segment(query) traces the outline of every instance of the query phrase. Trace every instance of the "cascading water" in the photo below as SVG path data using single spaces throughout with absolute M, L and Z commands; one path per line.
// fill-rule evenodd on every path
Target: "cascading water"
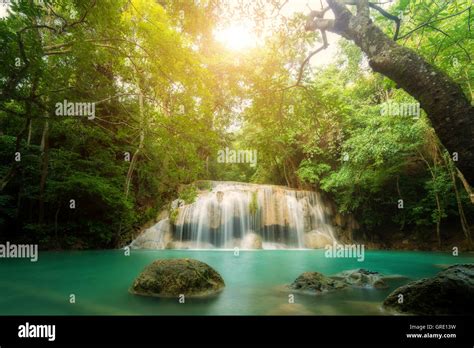
M 200 191 L 194 203 L 186 204 L 178 199 L 173 202 L 172 209 L 176 210 L 173 224 L 167 217 L 148 229 L 132 242 L 131 247 L 152 249 L 175 248 L 207 249 L 212 248 L 272 249 L 279 248 L 317 248 L 335 242 L 332 226 L 328 222 L 328 210 L 317 192 L 295 190 L 280 186 L 227 182 L 210 182 L 211 190 Z

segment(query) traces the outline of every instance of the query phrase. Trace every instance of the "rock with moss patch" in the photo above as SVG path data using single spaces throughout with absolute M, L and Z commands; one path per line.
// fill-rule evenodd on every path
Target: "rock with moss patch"
M 370 271 L 365 269 L 355 269 L 341 272 L 332 278 L 340 280 L 349 285 L 354 287 L 367 288 L 386 288 L 387 284 L 384 282 L 383 277 L 379 272 Z
M 393 291 L 385 300 L 383 304 L 384 308 L 404 313 L 423 315 L 472 315 L 474 304 L 474 264 L 458 264 L 450 267 L 438 273 L 435 277 L 423 279 L 411 282 Z
M 138 295 L 164 297 L 175 297 L 182 294 L 189 297 L 200 297 L 214 294 L 220 291 L 226 286 L 220 274 L 211 267 L 205 263 L 194 259 L 164 259 L 155 261 L 146 267 L 135 280 L 130 290 L 131 293 Z
M 346 284 L 338 280 L 333 279 L 322 274 L 318 272 L 305 272 L 298 277 L 293 283 L 288 286 L 289 290 L 294 290 L 306 293 L 316 294 L 320 294 L 336 290 L 345 288 Z

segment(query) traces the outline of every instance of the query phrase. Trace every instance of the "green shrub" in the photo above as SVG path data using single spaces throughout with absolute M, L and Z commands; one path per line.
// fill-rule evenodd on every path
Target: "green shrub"
M 198 194 L 198 190 L 194 184 L 190 184 L 192 185 L 187 185 L 184 189 L 183 188 L 179 194 L 179 199 L 181 199 L 187 204 L 191 204 L 195 201 Z

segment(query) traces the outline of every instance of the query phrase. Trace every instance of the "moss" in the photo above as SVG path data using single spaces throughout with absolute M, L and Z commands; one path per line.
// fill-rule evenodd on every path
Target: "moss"
M 205 190 L 210 191 L 212 190 L 212 182 L 208 180 L 199 180 L 201 181 L 197 181 L 193 184 L 197 187 L 197 189 L 201 190 Z
M 179 195 L 179 199 L 183 200 L 186 204 L 193 204 L 196 199 L 198 194 L 198 190 L 196 186 L 192 184 L 185 187 L 180 191 Z
M 175 208 L 177 209 L 170 208 L 170 212 L 169 217 L 170 222 L 173 226 L 176 223 L 179 212 L 179 209 Z
M 223 289 L 225 284 L 220 274 L 208 265 L 200 261 L 191 259 L 171 259 L 169 260 L 157 260 L 145 268 L 135 280 L 130 290 L 134 294 L 148 296 L 173 297 L 178 296 L 182 294 L 186 296 L 201 296 L 213 294 Z
M 256 215 L 257 211 L 258 211 L 258 207 L 257 192 L 253 192 L 252 195 L 251 200 L 249 206 L 249 210 L 251 215 Z
M 289 285 L 289 289 L 294 290 L 317 294 L 326 292 L 345 288 L 346 284 L 338 280 L 333 279 L 322 274 L 317 272 L 305 272 L 298 277 L 293 283 Z

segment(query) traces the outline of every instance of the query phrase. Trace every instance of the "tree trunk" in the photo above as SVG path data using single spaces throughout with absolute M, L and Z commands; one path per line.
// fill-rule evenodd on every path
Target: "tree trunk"
M 442 209 L 440 201 L 438 192 L 436 190 L 434 191 L 437 210 L 437 214 L 438 214 L 436 221 L 436 233 L 439 249 L 441 246 L 441 239 L 440 226 L 442 214 Z M 433 169 L 426 158 L 425 158 L 421 152 L 419 152 L 420 158 L 425 162 L 434 182 L 435 182 L 437 178 L 435 173 L 435 169 Z M 436 168 L 436 158 L 433 158 L 433 162 L 434 168 Z
M 2 192 L 11 180 L 16 176 L 18 171 L 20 167 L 20 163 L 15 161 L 12 165 L 7 173 L 1 178 L 0 183 L 0 192 Z M 16 137 L 15 152 L 20 152 L 21 147 L 21 143 L 26 132 L 28 128 L 28 125 L 31 120 L 28 117 L 26 120 L 26 124 L 25 126 Z
M 31 90 L 29 99 L 26 102 L 25 108 L 26 122 L 25 126 L 19 133 L 16 138 L 15 152 L 20 152 L 21 144 L 26 133 L 28 133 L 27 143 L 28 147 L 30 145 L 32 125 L 31 113 L 32 107 L 32 100 L 36 92 L 37 87 L 39 79 L 35 76 L 33 80 L 32 88 Z M 4 190 L 4 189 L 12 179 L 16 176 L 20 166 L 19 162 L 15 162 L 7 173 L 0 181 L 0 192 Z
M 140 88 L 139 98 L 139 102 L 140 124 L 140 137 L 139 144 L 132 157 L 129 168 L 127 174 L 125 185 L 125 189 L 124 190 L 126 199 L 128 197 L 131 183 L 132 179 L 139 153 L 143 149 L 145 137 L 144 121 L 143 100 L 143 94 Z
M 44 195 L 47 178 L 48 174 L 49 156 L 49 146 L 48 142 L 49 132 L 49 122 L 46 118 L 44 126 L 40 148 L 42 153 L 41 156 L 41 177 L 40 181 L 39 204 L 39 224 L 42 224 L 44 220 Z
M 464 212 L 460 195 L 457 187 L 456 176 L 454 170 L 451 163 L 447 163 L 450 172 L 456 199 L 461 226 L 467 242 L 469 247 L 473 246 L 472 245 L 472 240 L 470 231 L 470 227 Z
M 471 104 L 459 85 L 454 82 L 449 76 L 426 61 L 411 49 L 399 45 L 385 34 L 381 29 L 372 22 L 368 13 L 367 1 L 359 1 L 357 15 L 353 15 L 341 0 L 326 0 L 335 16 L 334 20 L 321 18 L 320 13 L 313 11 L 308 20 L 307 30 L 326 30 L 336 33 L 353 42 L 367 55 L 370 65 L 374 71 L 381 73 L 395 82 L 418 101 L 427 114 L 440 140 L 452 156 L 457 153 L 458 160 L 456 164 L 470 185 L 474 185 L 474 108 Z
M 30 119 L 28 119 L 28 131 L 27 140 L 27 144 L 29 147 L 31 143 L 32 131 L 32 120 Z

